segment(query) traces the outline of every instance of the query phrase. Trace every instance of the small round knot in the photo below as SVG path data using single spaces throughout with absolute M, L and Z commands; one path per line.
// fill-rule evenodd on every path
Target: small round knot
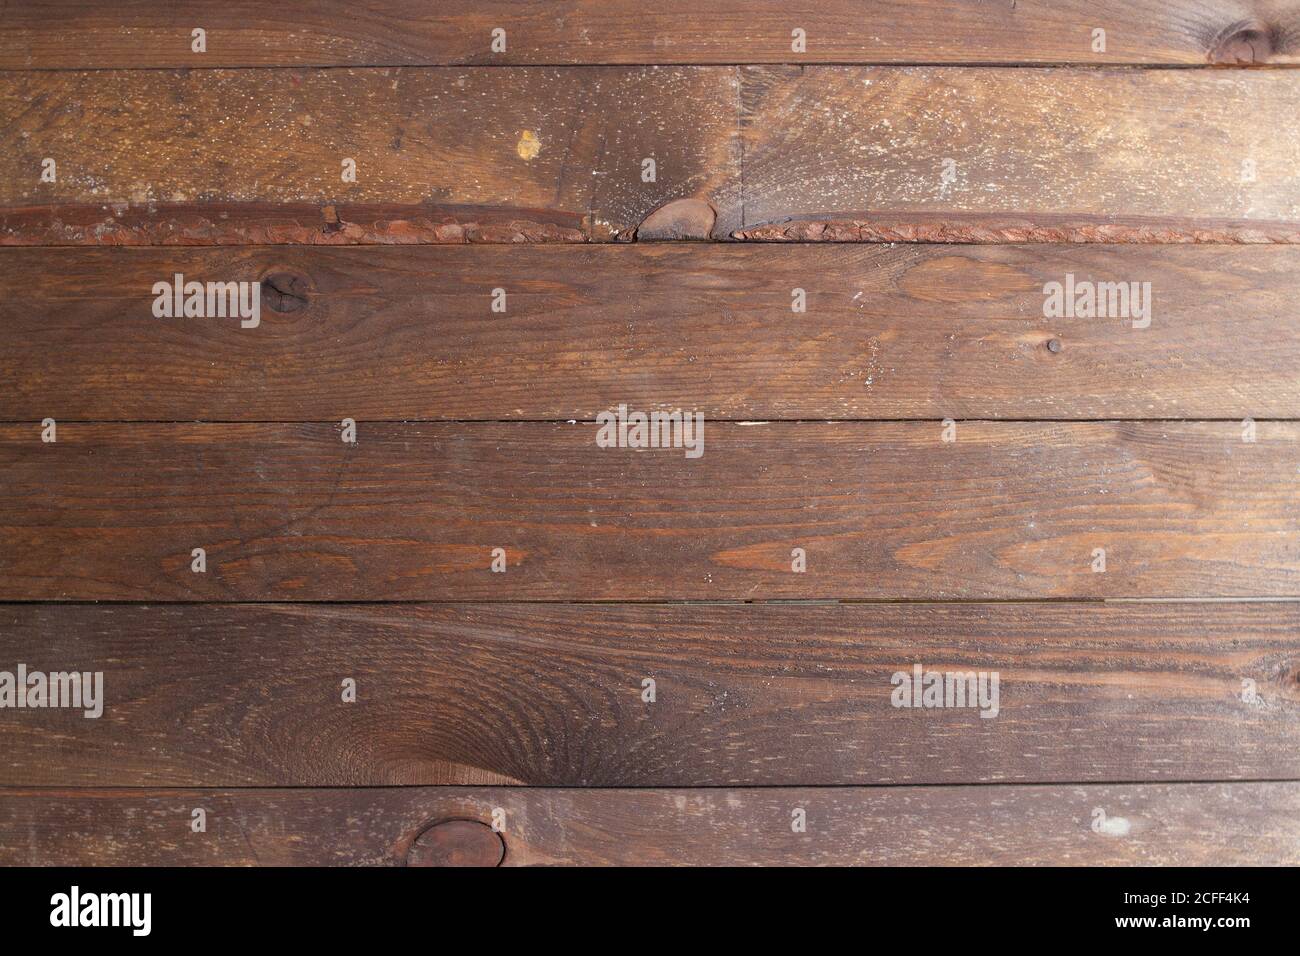
M 456 819 L 435 823 L 418 834 L 411 844 L 407 857 L 407 866 L 452 867 L 498 867 L 506 855 L 504 839 L 485 824 L 475 820 Z
M 300 311 L 309 305 L 310 284 L 304 276 L 288 271 L 275 271 L 261 278 L 261 294 L 270 309 L 275 312 L 285 314 Z
M 1283 694 L 1291 700 L 1300 700 L 1300 665 L 1292 664 L 1283 668 L 1280 677 L 1280 681 Z
M 691 198 L 673 200 L 658 207 L 642 221 L 635 231 L 636 241 L 681 240 L 706 240 L 710 238 L 716 221 L 716 211 L 712 205 L 702 200 Z
M 1245 21 L 1234 24 L 1222 31 L 1211 46 L 1209 57 L 1210 63 L 1224 65 L 1255 64 L 1267 62 L 1275 53 L 1274 34 L 1272 30 L 1258 21 Z

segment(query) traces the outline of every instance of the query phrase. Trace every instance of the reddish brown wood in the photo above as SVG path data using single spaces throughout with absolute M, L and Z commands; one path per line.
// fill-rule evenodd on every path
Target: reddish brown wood
M 182 9 L 148 0 L 120 0 L 108 7 L 85 0 L 47 0 L 37 5 L 16 5 L 0 25 L 0 68 L 175 67 L 515 63 L 871 62 L 1028 62 L 1177 64 L 1295 62 L 1300 13 L 1294 0 L 1058 0 L 1049 3 L 965 2 L 958 0 L 878 0 L 867 5 L 849 0 L 663 0 L 652 5 L 625 0 L 553 0 L 543 5 L 497 0 L 442 0 L 434 7 L 419 0 L 393 0 L 379 5 L 333 0 L 285 0 L 273 8 L 250 0 L 188 2 Z M 203 25 L 209 34 L 206 52 L 192 52 L 191 29 Z M 793 52 L 792 29 L 805 30 L 806 48 Z M 505 50 L 491 48 L 494 28 L 506 30 Z M 1096 49 L 1093 30 L 1106 30 L 1105 49 Z
M 616 0 L 252 3 L 50 0 L 0 16 L 0 247 L 0 280 L 0 600 L 0 665 L 104 672 L 105 711 L 0 708 L 0 865 L 1300 864 L 1300 603 L 1053 603 L 1056 598 L 1295 598 L 1300 592 L 1300 338 L 1295 330 L 1300 90 L 1289 71 L 1117 68 L 1300 63 L 1300 0 L 1055 0 L 1051 2 L 718 0 L 714 5 Z M 266 324 L 162 322 L 147 311 L 153 283 L 176 273 L 260 282 Z M 591 418 L 614 405 L 704 412 L 705 451 L 597 449 Z M 1152 324 L 1046 316 L 1043 287 L 1065 276 L 1153 284 Z M 913 667 L 999 674 L 998 712 L 893 707 L 894 678 Z M 338 441 L 343 418 L 360 420 L 358 445 Z M 495 288 L 509 291 L 506 313 L 486 309 Z M 746 240 L 747 248 L 669 242 Z
M 1224 244 L 1255 245 L 1300 242 L 1300 222 L 1289 220 L 1274 222 L 1240 218 L 1203 217 L 1194 222 L 1177 222 L 1157 216 L 1095 215 L 1090 216 L 1048 213 L 958 213 L 947 212 L 837 213 L 838 218 L 790 217 L 733 231 L 731 238 L 750 241 L 775 242 L 1002 244 L 1012 243 L 1131 244 L 1173 245 L 1182 244 Z
M 428 203 L 340 203 L 336 204 L 243 202 L 129 204 L 63 203 L 0 207 L 0 247 L 14 245 L 65 246 L 213 246 L 250 244 L 332 246 L 375 244 L 381 245 L 586 242 L 588 218 L 580 213 L 549 209 L 514 209 Z
M 743 162 L 739 237 L 899 241 L 1017 242 L 1022 241 L 1294 242 L 1300 235 L 1300 206 L 1291 171 L 1300 157 L 1300 127 L 1263 120 L 1300 112 L 1300 88 L 1287 71 L 1249 71 L 808 67 L 741 67 Z
M 1300 416 L 1300 248 L 915 246 L 897 247 L 646 244 L 561 248 L 495 248 L 156 250 L 0 249 L 0 364 L 8 375 L 0 396 L 0 420 L 342 420 L 589 420 L 618 401 L 649 409 L 692 404 L 710 420 L 981 418 L 1287 418 Z M 296 276 L 301 294 L 287 313 L 267 283 L 259 328 L 244 329 L 237 320 L 153 317 L 153 285 L 180 272 L 190 281 L 244 281 Z M 1082 281 L 1150 282 L 1151 324 L 1139 330 L 1131 318 L 1045 318 L 1045 287 L 1070 275 Z M 494 288 L 507 290 L 507 312 L 490 311 Z M 804 289 L 807 312 L 792 312 L 794 289 Z
M 450 820 L 437 823 L 420 833 L 412 842 L 407 858 L 407 866 L 464 867 L 494 867 L 500 865 L 505 853 L 505 842 L 488 824 L 470 820 Z
M 1234 422 L 1070 423 L 938 423 L 706 423 L 702 458 L 678 448 L 598 447 L 595 424 L 360 424 L 355 445 L 345 444 L 339 424 L 141 425 L 66 424 L 45 444 L 40 423 L 0 426 L 0 599 L 13 600 L 768 599 L 772 598 L 917 599 L 1294 596 L 1300 593 L 1300 496 L 1296 496 L 1299 425 L 1259 421 L 1253 434 Z M 207 573 L 192 572 L 192 550 L 206 548 Z M 807 572 L 793 572 L 794 548 L 807 551 Z M 492 572 L 494 548 L 504 550 L 507 572 Z M 1106 551 L 1106 572 L 1096 572 L 1098 548 Z
M 413 840 L 430 822 L 457 817 L 488 823 L 496 809 L 504 821 L 505 865 L 1069 865 L 1295 865 L 1300 862 L 1300 783 L 1266 783 L 1007 787 L 787 788 L 677 790 L 456 788 L 0 791 L 0 831 L 12 837 L 0 843 L 0 865 L 404 865 Z M 207 832 L 191 832 L 192 809 L 206 809 Z M 805 811 L 806 832 L 792 832 L 792 811 Z
M 306 786 L 518 783 L 551 786 L 652 786 L 920 784 L 1294 778 L 1300 771 L 1300 604 L 1006 604 L 982 605 L 276 605 L 242 606 L 0 605 L 1 669 L 103 673 L 102 715 L 92 720 L 66 709 L 0 709 L 1 786 Z M 996 707 L 895 708 L 895 676 L 924 671 L 999 674 Z M 344 701 L 345 680 L 354 681 L 356 701 Z
M 1300 212 L 1291 177 L 1300 153 L 1300 132 L 1290 120 L 1300 109 L 1300 90 L 1286 71 L 704 66 L 555 68 L 549 67 L 40 72 L 13 72 L 0 76 L 0 243 L 22 245 L 229 242 L 372 243 L 628 239 L 664 204 L 688 199 L 716 210 L 713 238 L 991 241 L 1294 242 L 1300 235 Z M 47 157 L 63 171 L 53 183 L 40 178 Z M 356 160 L 356 182 L 342 180 L 344 158 Z
M 239 242 L 350 243 L 573 241 L 631 236 L 642 219 L 668 201 L 706 195 L 739 177 L 736 118 L 739 77 L 735 68 L 518 68 L 503 69 L 409 69 L 24 72 L 0 74 L 0 244 L 194 244 Z M 56 181 L 42 181 L 43 160 L 56 161 Z M 355 162 L 355 181 L 345 180 L 345 159 Z

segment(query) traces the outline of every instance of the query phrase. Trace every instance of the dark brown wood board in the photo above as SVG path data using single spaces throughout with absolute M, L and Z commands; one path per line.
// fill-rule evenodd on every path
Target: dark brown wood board
M 1033 245 L 637 245 L 485 247 L 158 249 L 0 249 L 0 363 L 8 379 L 0 395 L 0 421 L 138 420 L 279 421 L 342 420 L 588 420 L 621 401 L 638 410 L 692 406 L 713 420 L 1231 418 L 1293 418 L 1300 413 L 1300 250 L 1294 247 Z M 266 281 L 258 327 L 243 328 L 239 319 L 155 318 L 153 285 L 179 273 L 188 281 Z M 1149 324 L 1133 310 L 1107 318 L 1047 317 L 1049 285 L 1084 282 L 1148 283 Z M 506 291 L 505 312 L 492 312 L 494 288 Z M 284 302 L 273 293 L 277 285 L 300 290 Z M 806 312 L 793 311 L 802 288 Z
M 1 605 L 0 640 L 8 669 L 100 673 L 99 717 L 74 710 L 0 710 L 0 734 L 6 742 L 0 785 L 41 787 L 478 785 L 639 786 L 816 785 L 1278 779 L 1300 777 L 1300 603 L 724 605 Z M 950 708 L 898 707 L 899 688 L 917 665 L 932 672 L 984 675 L 985 698 Z M 345 680 L 354 681 L 356 700 L 344 701 Z
M 1300 861 L 1300 782 L 1263 783 L 847 788 L 670 789 L 426 788 L 197 790 L 0 790 L 0 831 L 12 836 L 0 843 L 0 863 L 12 865 L 575 865 L 1092 865 L 1294 865 Z M 803 809 L 807 832 L 792 832 L 792 812 Z M 192 831 L 195 809 L 204 810 L 205 832 Z M 490 828 L 494 809 L 502 830 Z
M 971 241 L 1294 242 L 1300 239 L 1300 208 L 1293 171 L 1300 165 L 1300 88 L 1289 71 L 774 66 L 770 67 L 420 68 L 391 69 L 26 72 L 0 73 L 0 243 L 11 244 L 377 243 L 626 239 L 662 204 L 687 199 L 701 203 L 691 233 L 718 238 Z M 62 171 L 52 183 L 39 181 L 47 157 Z M 357 163 L 356 182 L 342 181 L 345 158 Z
M 46 0 L 0 7 L 0 865 L 1299 865 L 1300 841 L 1300 0 L 552 0 L 121 1 Z M 602 419 L 612 410 L 702 415 L 702 445 L 664 428 L 672 447 L 602 447 Z M 211 283 L 206 302 L 257 293 L 258 316 L 159 314 L 158 284 Z M 92 674 L 98 702 L 32 699 L 31 671 L 63 689 Z M 938 701 L 903 682 L 940 675 Z
M 797 0 L 662 0 L 651 5 L 624 0 L 560 0 L 543 4 L 493 0 L 391 0 L 382 4 L 336 0 L 287 0 L 272 7 L 249 0 L 205 0 L 179 6 L 148 0 L 120 0 L 108 6 L 84 0 L 44 0 L 39 4 L 15 4 L 0 25 L 0 69 L 258 66 L 339 66 L 540 63 L 948 62 L 1203 64 L 1208 63 L 1295 63 L 1297 58 L 1300 9 L 1293 0 L 1066 0 L 994 3 L 987 0 Z M 194 52 L 192 29 L 206 29 L 204 52 Z M 795 29 L 805 31 L 803 50 L 795 53 Z M 496 28 L 504 31 L 504 47 L 492 45 Z M 1106 31 L 1102 48 L 1093 31 Z
M 39 423 L 0 426 L 0 600 L 428 600 L 925 599 L 1298 596 L 1300 586 L 1300 425 L 1280 421 L 1244 425 L 1231 421 L 1120 423 L 704 423 L 702 456 L 690 459 L 685 448 L 598 447 L 595 423 L 358 424 L 356 445 L 344 443 L 341 424 L 64 424 L 49 444 Z M 191 571 L 194 548 L 206 549 L 206 573 Z M 793 571 L 795 548 L 804 549 L 808 570 Z M 498 547 L 507 570 L 490 570 Z

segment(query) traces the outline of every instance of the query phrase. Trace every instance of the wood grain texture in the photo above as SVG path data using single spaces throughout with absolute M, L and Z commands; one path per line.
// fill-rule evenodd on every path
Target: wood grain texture
M 0 244 L 404 243 L 628 239 L 662 204 L 687 198 L 712 205 L 714 238 L 980 242 L 1300 242 L 1300 205 L 1293 172 L 1300 164 L 1300 89 L 1287 70 L 1239 71 L 853 67 L 506 68 L 21 72 L 0 75 Z M 39 182 L 42 158 L 56 158 L 62 171 L 55 183 Z M 345 156 L 359 164 L 355 184 L 339 178 Z M 656 181 L 641 180 L 646 158 L 656 161 Z M 944 182 L 944 160 L 953 160 L 951 182 Z
M 716 2 L 304 1 L 0 3 L 0 247 L 0 272 L 0 669 L 103 672 L 104 712 L 0 707 L 0 865 L 1300 864 L 1300 246 L 1300 0 L 879 0 L 722 0 Z M 262 283 L 264 322 L 154 318 L 152 285 L 174 276 Z M 593 416 L 616 406 L 704 413 L 704 451 L 600 449 Z M 1151 284 L 1153 320 L 1046 318 L 1043 286 L 1066 279 Z M 893 707 L 896 673 L 997 673 L 997 702 L 931 710 Z M 340 442 L 340 419 L 356 419 L 359 444 Z M 192 28 L 207 30 L 207 52 L 190 52 Z
M 743 238 L 959 241 L 1297 241 L 1300 237 L 1300 197 L 1294 174 L 1300 162 L 1300 127 L 1282 118 L 1300 112 L 1300 86 L 1289 73 L 1279 72 L 791 67 L 743 68 L 744 181 L 742 202 Z M 952 160 L 950 182 L 943 178 L 945 160 Z M 1253 161 L 1253 181 L 1242 162 Z
M 0 68 L 428 65 L 482 63 L 972 62 L 1201 64 L 1208 63 L 1293 63 L 1300 52 L 1300 7 L 1292 0 L 1062 0 L 1045 3 L 995 3 L 979 0 L 890 0 L 866 4 L 844 0 L 714 0 L 703 6 L 689 0 L 667 0 L 651 5 L 624 0 L 562 0 L 540 4 L 493 0 L 443 0 L 435 6 L 414 0 L 381 3 L 334 0 L 286 0 L 273 8 L 247 0 L 190 2 L 183 9 L 151 0 L 125 0 L 107 8 L 87 0 L 49 0 L 8 9 L 0 33 Z M 190 31 L 197 25 L 208 30 L 207 52 L 192 53 Z M 798 26 L 807 32 L 806 52 L 792 53 L 791 31 Z M 491 51 L 492 29 L 507 30 L 506 50 Z M 1094 52 L 1092 30 L 1106 29 L 1106 50 Z
M 584 786 L 808 785 L 1277 779 L 1300 778 L 1300 603 L 1251 604 L 729 605 L 408 605 L 0 606 L 1 668 L 103 673 L 103 715 L 93 720 L 70 710 L 0 710 L 5 753 L 0 786 L 357 786 L 426 784 Z M 917 665 L 928 671 L 999 674 L 997 708 L 896 709 L 894 675 Z M 342 702 L 343 679 L 356 681 L 356 702 Z M 655 680 L 655 701 L 643 700 L 644 679 Z
M 577 240 L 629 231 L 661 203 L 708 192 L 738 175 L 735 133 L 738 74 L 733 68 L 395 69 L 261 71 L 12 73 L 0 75 L 0 238 L 0 242 L 195 243 L 258 241 L 319 243 Z M 59 175 L 55 183 L 40 183 L 41 159 L 55 158 Z M 343 182 L 343 159 L 356 162 L 356 182 Z M 641 178 L 645 158 L 655 159 L 655 181 Z
M 459 819 L 488 823 L 495 808 L 504 811 L 504 865 L 1073 865 L 1294 865 L 1300 862 L 1300 784 L 1296 783 L 1158 784 L 1154 785 L 656 790 L 480 789 L 438 788 L 197 790 L 0 790 L 0 865 L 402 865 L 433 861 L 412 846 L 421 831 L 441 821 Z M 191 811 L 198 806 L 207 811 L 207 833 L 190 832 Z M 807 832 L 792 833 L 790 812 L 805 809 Z
M 554 247 L 155 250 L 145 249 L 0 249 L 0 361 L 8 380 L 0 395 L 0 419 L 285 421 L 338 420 L 590 420 L 619 400 L 641 410 L 691 404 L 710 419 L 1175 418 L 1300 418 L 1300 249 L 1209 246 L 772 246 L 635 244 L 594 246 L 580 253 Z M 302 283 L 305 308 L 278 313 L 268 296 L 257 329 L 242 329 L 238 319 L 154 318 L 152 286 L 180 272 L 188 281 L 256 281 L 290 275 Z M 1044 318 L 1044 287 L 1069 275 L 1081 281 L 1150 282 L 1151 325 L 1138 330 L 1128 318 Z M 490 311 L 493 288 L 507 290 L 507 312 Z M 792 289 L 805 289 L 807 312 L 792 313 Z
M 357 445 L 344 444 L 338 424 L 64 424 L 55 443 L 42 443 L 39 423 L 0 426 L 0 599 L 13 600 L 767 599 L 772 598 L 1011 598 L 1293 596 L 1300 594 L 1300 424 L 1260 422 L 1252 444 L 1238 422 L 1076 423 L 962 423 L 948 444 L 939 423 L 705 423 L 703 457 L 689 459 L 683 448 L 599 448 L 596 424 L 360 424 Z M 190 571 L 195 547 L 207 549 L 207 573 Z M 807 550 L 807 573 L 791 572 L 795 547 Z M 507 572 L 490 571 L 494 547 L 506 552 Z M 1106 573 L 1092 571 L 1097 548 L 1107 551 Z

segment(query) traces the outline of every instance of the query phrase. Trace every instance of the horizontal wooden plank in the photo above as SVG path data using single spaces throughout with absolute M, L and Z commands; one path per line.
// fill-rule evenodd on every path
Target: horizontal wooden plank
M 0 865 L 634 865 L 1244 865 L 1294 865 L 1300 862 L 1300 783 L 1272 783 L 900 788 L 780 788 L 684 790 L 453 788 L 186 790 L 0 790 Z M 793 812 L 803 809 L 807 831 L 793 832 Z M 195 809 L 204 809 L 205 832 L 192 832 Z M 489 826 L 497 809 L 500 834 Z
M 660 203 L 707 192 L 738 177 L 735 129 L 739 77 L 733 68 L 520 68 L 502 69 L 393 69 L 264 71 L 13 73 L 0 75 L 0 208 L 0 242 L 84 243 L 355 242 L 579 241 L 631 230 Z M 43 159 L 55 160 L 55 182 L 41 182 Z M 644 180 L 643 160 L 654 159 L 654 181 Z M 355 181 L 344 181 L 346 159 L 355 162 Z
M 659 243 L 592 247 L 579 257 L 562 248 L 436 247 L 321 249 L 0 249 L 0 361 L 9 379 L 0 395 L 0 419 L 288 421 L 301 420 L 592 420 L 612 403 L 654 409 L 691 403 L 710 419 L 1109 418 L 1300 418 L 1300 249 L 1287 246 L 1248 249 L 1226 246 L 706 246 Z M 153 285 L 180 273 L 189 281 L 268 281 L 256 329 L 232 319 L 155 318 Z M 1130 307 L 1130 316 L 1047 318 L 1046 286 L 1077 282 L 1148 282 L 1149 325 Z M 275 283 L 300 289 L 293 302 L 276 304 Z M 495 288 L 506 290 L 505 313 L 491 311 Z M 794 289 L 804 289 L 806 312 L 794 313 Z
M 84 709 L 0 709 L 5 752 L 0 784 L 16 786 L 320 786 L 414 784 L 597 786 L 807 785 L 1281 779 L 1300 777 L 1300 603 L 1251 604 L 729 605 L 0 605 L 1 670 L 101 674 L 90 720 Z M 897 706 L 901 673 L 910 679 L 917 664 L 924 673 L 974 673 L 986 696 L 953 708 Z M 351 679 L 357 699 L 344 701 L 344 681 Z
M 687 199 L 698 203 L 686 234 L 714 238 L 984 241 L 1300 242 L 1300 202 L 1292 177 L 1300 159 L 1300 88 L 1286 71 L 848 67 L 559 67 L 39 72 L 0 73 L 0 244 L 381 243 L 627 239 L 663 204 Z M 356 160 L 356 182 L 342 180 L 344 159 Z M 41 181 L 45 159 L 55 160 L 56 181 Z
M 1010 598 L 1293 596 L 1300 594 L 1300 506 L 1296 423 L 1258 422 L 1254 442 L 1238 422 L 1076 423 L 706 423 L 696 436 L 677 429 L 678 448 L 600 447 L 598 438 L 620 441 L 613 426 L 589 423 L 359 424 L 356 444 L 346 444 L 340 424 L 64 424 L 49 444 L 39 423 L 0 426 L 0 600 L 239 600 L 537 599 Z M 206 549 L 206 572 L 191 570 L 194 548 Z M 795 572 L 796 548 L 805 551 L 806 572 Z
M 247 0 L 191 2 L 181 11 L 153 0 L 122 0 L 108 8 L 86 0 L 46 0 L 38 5 L 16 5 L 0 27 L 0 68 L 426 65 L 484 63 L 976 62 L 1156 63 L 1296 63 L 1300 7 L 1292 0 L 1054 0 L 1050 3 L 992 3 L 975 0 L 886 0 L 865 5 L 847 0 L 713 0 L 705 6 L 687 0 L 666 0 L 650 5 L 624 0 L 559 0 L 540 5 L 501 0 L 443 0 L 435 8 L 419 0 L 391 0 L 378 9 L 339 0 L 286 0 L 273 8 Z M 192 28 L 206 29 L 204 52 L 193 51 Z M 807 41 L 800 53 L 794 50 L 793 30 L 803 29 Z M 505 30 L 504 49 L 492 47 L 494 29 Z M 1096 43 L 1096 29 L 1105 30 L 1104 45 Z
M 1300 126 L 1282 119 L 1300 112 L 1300 87 L 1289 72 L 882 68 L 754 67 L 742 69 L 744 176 L 741 235 L 747 238 L 820 240 L 1051 241 L 1300 241 L 1300 194 L 1293 173 L 1300 161 Z

